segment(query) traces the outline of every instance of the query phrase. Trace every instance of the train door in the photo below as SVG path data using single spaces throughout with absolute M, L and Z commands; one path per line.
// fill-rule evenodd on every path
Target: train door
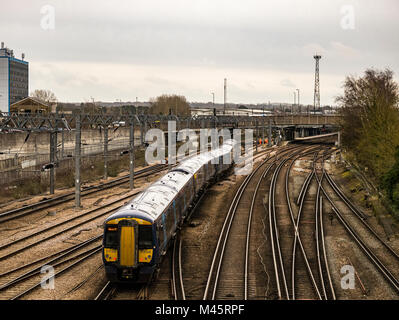
M 127 220 L 125 219 L 120 221 L 118 225 L 119 237 L 119 262 L 120 266 L 127 267 L 136 267 L 138 259 L 137 257 L 138 249 L 138 223 L 134 220 Z
M 175 220 L 173 204 L 167 209 L 166 214 L 166 225 L 165 227 L 167 234 L 168 239 L 171 238 L 175 230 Z

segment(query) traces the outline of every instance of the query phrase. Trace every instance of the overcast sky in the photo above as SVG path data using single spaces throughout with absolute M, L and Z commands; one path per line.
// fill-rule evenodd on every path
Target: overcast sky
M 321 53 L 320 71 L 321 105 L 332 104 L 336 96 L 342 93 L 342 83 L 347 75 L 362 75 L 366 68 L 391 68 L 398 80 L 399 64 L 399 0 L 365 0 L 353 1 L 313 0 L 144 0 L 112 0 L 46 0 L 17 0 L 9 1 L 1 0 L 0 39 L 19 57 L 23 51 L 30 66 L 30 91 L 43 88 L 52 90 L 60 101 L 78 102 L 91 100 L 114 101 L 118 100 L 143 101 L 164 93 L 185 95 L 189 101 L 211 101 L 213 91 L 217 103 L 223 103 L 223 79 L 228 78 L 227 101 L 236 103 L 293 102 L 294 90 L 300 88 L 300 103 L 313 104 L 314 76 L 314 53 Z

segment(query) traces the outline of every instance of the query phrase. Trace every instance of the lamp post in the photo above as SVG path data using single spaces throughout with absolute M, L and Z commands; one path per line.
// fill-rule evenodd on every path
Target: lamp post
M 298 107 L 299 113 L 301 113 L 300 100 L 300 92 L 298 88 L 295 90 L 297 90 L 298 96 Z
M 216 116 L 215 101 L 215 96 L 214 92 L 211 92 L 212 96 L 213 96 L 212 101 L 213 104 L 212 107 L 213 110 L 212 111 L 214 116 Z
M 227 90 L 227 80 L 225 77 L 224 82 L 224 109 L 223 113 L 224 115 L 226 110 L 226 106 Z

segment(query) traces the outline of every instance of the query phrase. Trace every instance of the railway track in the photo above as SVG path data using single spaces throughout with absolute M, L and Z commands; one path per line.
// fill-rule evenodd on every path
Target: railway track
M 255 199 L 263 178 L 264 178 L 277 160 L 277 157 L 272 156 L 267 158 L 248 175 L 241 184 L 236 193 L 231 203 L 223 224 L 214 253 L 203 297 L 204 300 L 209 299 L 247 299 L 250 295 L 255 296 L 256 292 L 250 292 L 255 286 L 256 279 L 251 274 L 249 266 L 250 248 L 250 238 Z M 295 146 L 287 148 L 279 153 L 280 155 L 302 147 Z M 237 256 L 237 252 L 243 252 L 242 260 Z M 242 277 L 237 276 L 241 273 Z
M 289 290 L 287 283 L 282 283 L 286 299 L 336 299 L 335 292 L 332 282 L 325 247 L 321 200 L 319 199 L 320 187 L 319 183 L 315 187 L 315 195 L 311 194 L 310 190 L 316 174 L 316 164 L 318 160 L 332 153 L 332 150 L 317 148 L 317 150 L 308 150 L 294 157 L 288 167 L 285 174 L 285 189 L 286 201 L 294 233 L 291 258 L 291 290 Z M 305 179 L 302 185 L 296 202 L 297 208 L 295 213 L 291 201 L 289 186 L 289 178 L 292 167 L 296 160 L 308 156 L 313 154 L 312 169 Z M 284 262 L 279 252 L 280 267 L 275 272 L 277 279 L 280 274 L 281 281 L 289 277 L 282 272 L 284 266 Z M 287 243 L 287 234 L 290 231 L 283 225 L 283 232 L 282 247 L 290 246 Z M 298 251 L 302 254 L 298 257 Z M 277 243 L 277 237 L 275 237 Z
M 100 253 L 101 248 L 101 244 L 94 247 L 90 247 L 93 241 L 101 241 L 102 234 L 81 244 L 66 248 L 35 260 L 26 265 L 22 265 L 6 271 L 0 274 L 1 283 L 0 290 L 2 296 L 7 299 L 19 299 L 38 288 L 42 284 L 36 280 L 41 276 L 41 268 L 49 264 L 58 269 L 68 263 L 72 264 L 68 267 L 55 272 L 58 275 L 65 272 L 82 262 L 93 254 Z M 1 245 L 0 250 L 11 249 L 0 257 L 0 261 L 9 259 L 17 254 L 34 247 L 42 243 L 88 223 L 103 216 L 110 214 L 120 206 L 98 213 L 96 212 L 114 205 L 115 205 L 135 195 L 130 193 L 129 195 L 88 211 L 76 217 L 71 218 L 36 231 L 32 233 Z M 15 248 L 16 244 L 20 244 L 20 248 Z M 79 257 L 77 263 L 71 263 Z M 47 234 L 54 230 L 58 232 Z M 35 241 L 27 243 L 31 239 Z M 85 248 L 89 245 L 89 249 Z
M 317 279 L 315 264 L 317 254 L 314 245 L 312 235 L 314 231 L 313 227 L 314 223 L 312 213 L 311 198 L 308 204 L 305 200 L 309 194 L 309 187 L 312 181 L 311 177 L 305 181 L 301 189 L 302 195 L 300 198 L 298 212 L 296 218 L 292 207 L 289 186 L 289 178 L 292 167 L 296 160 L 312 154 L 316 155 L 318 151 L 310 150 L 293 158 L 285 173 L 285 190 L 286 200 L 294 232 L 294 238 L 292 246 L 291 265 L 291 298 L 294 300 L 300 298 L 309 298 L 309 292 L 314 292 L 314 298 L 321 299 L 321 295 L 318 283 L 320 279 Z M 297 257 L 297 247 L 299 246 L 301 257 Z M 302 296 L 297 294 L 298 289 L 302 289 Z M 300 235 L 300 230 L 304 235 L 301 239 Z M 307 274 L 310 281 L 305 281 Z M 303 280 L 299 285 L 297 279 Z M 316 247 L 318 247 L 318 239 L 316 239 Z
M 98 207 L 84 212 L 79 215 L 51 225 L 19 238 L 2 244 L 0 248 L 2 252 L 0 259 L 3 263 L 3 270 L 12 258 L 25 251 L 36 248 L 39 245 L 55 238 L 64 236 L 68 232 L 73 231 L 91 222 L 109 215 L 120 207 L 120 203 L 129 199 L 140 191 L 137 191 L 132 194 L 129 194 Z M 39 265 L 40 268 L 47 264 L 56 265 L 65 264 L 64 260 L 58 261 L 65 258 L 69 261 L 67 257 L 78 250 L 83 251 L 95 241 L 102 242 L 102 232 L 98 235 L 79 244 L 67 247 L 63 244 L 60 249 L 53 252 L 52 248 L 48 249 L 49 254 L 44 257 L 40 254 L 34 251 L 30 255 L 31 262 L 27 264 L 21 264 L 0 274 L 0 294 L 9 288 L 22 285 L 26 287 L 26 283 L 32 283 L 31 276 L 37 276 L 41 272 L 37 268 L 27 271 L 27 268 Z M 102 244 L 100 242 L 94 249 L 96 253 L 100 253 Z M 16 277 L 15 278 L 15 274 L 20 274 Z M 39 257 L 36 260 L 35 256 Z
M 57 196 L 24 206 L 17 208 L 1 212 L 0 215 L 0 224 L 11 220 L 29 215 L 45 209 L 47 209 L 73 200 L 75 195 L 74 192 L 68 192 L 68 193 Z M 118 186 L 125 184 L 129 181 L 129 174 L 124 176 L 95 186 L 84 187 L 80 196 L 83 197 L 105 190 Z M 157 164 L 140 170 L 135 171 L 135 177 L 138 178 L 146 177 L 153 174 L 160 172 L 166 169 L 168 165 L 161 164 Z
M 28 234 L 4 242 L 0 244 L 0 262 L 8 259 L 16 255 L 54 238 L 63 235 L 67 232 L 72 231 L 89 223 L 112 213 L 120 207 L 121 203 L 128 200 L 141 191 L 135 191 L 119 198 L 89 210 L 83 212 L 76 216 L 71 217 L 59 222 L 54 223 Z M 160 168 L 158 166 L 154 169 L 157 173 Z M 146 170 L 146 174 L 153 173 L 155 172 Z
M 172 290 L 172 295 L 175 300 L 186 300 L 185 291 L 183 282 L 182 267 L 181 253 L 182 239 L 180 233 L 176 237 L 173 247 L 171 269 L 171 276 L 172 280 L 171 282 Z M 195 206 L 190 212 L 186 220 L 189 221 L 192 215 L 196 210 L 206 192 L 204 191 L 196 202 Z M 259 151 L 254 157 L 254 160 L 258 159 L 266 154 L 269 155 L 274 150 L 267 149 Z
M 122 284 L 114 284 L 109 281 L 108 280 L 105 284 L 97 294 L 93 300 L 99 301 L 112 300 L 145 300 L 149 298 L 149 289 L 151 282 L 144 284 L 137 285 L 137 284 L 124 285 Z
M 316 242 L 317 258 L 319 275 L 321 284 L 323 291 L 323 295 L 324 299 L 329 300 L 329 299 L 336 300 L 336 296 L 334 287 L 332 281 L 331 274 L 328 262 L 326 248 L 324 233 L 323 214 L 323 198 L 320 193 L 321 189 L 321 184 L 323 181 L 323 175 L 319 183 L 317 183 L 317 189 L 315 205 L 315 234 Z M 316 165 L 317 159 L 313 163 L 313 176 L 317 175 L 317 169 Z M 322 165 L 324 162 L 324 153 L 321 159 Z
M 264 162 L 249 174 L 245 179 L 238 190 L 231 204 L 223 225 L 214 254 L 203 299 L 208 299 L 208 294 L 211 300 L 219 299 L 222 293 L 229 298 L 243 299 L 245 290 L 243 285 L 244 267 L 243 263 L 245 263 L 244 257 L 241 259 L 230 253 L 234 247 L 238 252 L 245 252 L 244 242 L 241 240 L 247 231 L 245 227 L 246 213 L 236 216 L 240 219 L 234 219 L 241 199 L 248 185 L 255 175 L 264 164 Z M 222 267 L 229 264 L 229 260 L 235 258 L 234 271 L 230 271 L 226 278 L 226 270 L 221 271 Z M 237 241 L 230 241 L 227 249 L 227 253 L 225 257 L 226 246 L 229 238 L 239 240 Z M 235 220 L 233 232 L 235 237 L 230 237 L 230 233 L 233 222 Z M 221 292 L 225 286 L 229 292 Z M 235 276 L 240 273 L 242 274 L 242 278 Z M 221 279 L 222 283 L 218 286 Z M 219 293 L 217 291 L 219 287 Z
M 39 258 L 25 265 L 21 265 L 3 272 L 0 276 L 0 294 L 7 299 L 17 299 L 22 298 L 38 288 L 43 283 L 36 280 L 42 276 L 40 272 L 42 267 L 49 264 L 56 268 L 56 274 L 57 276 L 71 269 L 97 253 L 100 253 L 101 248 L 101 244 L 93 247 L 93 243 L 101 240 L 103 235 L 99 235 L 80 244 L 69 247 Z M 123 197 L 94 209 L 87 211 L 80 215 L 52 225 L 36 231 L 27 235 L 0 245 L 0 252 L 9 249 L 7 253 L 0 256 L 0 261 L 6 260 L 13 257 L 19 253 L 32 248 L 42 243 L 88 223 L 103 216 L 110 214 L 119 207 L 108 209 L 111 206 L 116 205 L 120 202 L 132 197 L 134 193 L 127 196 Z M 158 166 L 153 170 L 145 170 L 141 173 L 150 174 L 163 170 L 163 166 Z M 138 298 L 147 296 L 142 289 L 138 294 Z M 32 206 L 29 210 L 41 210 L 44 208 Z M 29 214 L 27 212 L 17 213 L 23 215 Z M 103 209 L 108 211 L 96 213 Z M 109 187 L 116 186 L 113 182 Z M 54 202 L 53 206 L 60 203 Z M 260 153 L 259 157 L 266 151 Z M 124 183 L 122 180 L 117 183 Z M 20 247 L 16 248 L 19 243 Z M 95 192 L 94 188 L 91 192 Z M 47 233 L 57 231 L 50 234 Z
M 50 198 L 45 198 L 41 201 L 20 207 L 0 212 L 0 224 L 14 219 L 22 217 L 47 209 L 74 200 L 75 195 L 74 191 Z M 126 175 L 107 182 L 92 186 L 84 187 L 82 188 L 81 197 L 83 197 L 97 193 L 101 191 L 116 187 L 125 184 L 129 182 L 129 175 Z M 156 164 L 136 171 L 134 172 L 135 178 L 143 178 L 160 172 L 168 168 L 168 164 Z M 260 150 L 254 158 L 260 157 L 264 153 L 269 151 L 267 150 Z
M 4 293 L 7 298 L 14 299 L 19 299 L 31 293 L 42 285 L 42 281 L 37 281 L 39 274 L 39 267 L 42 268 L 45 264 L 54 263 L 55 271 L 57 276 L 67 272 L 94 255 L 100 253 L 101 245 L 96 246 L 92 244 L 102 236 L 101 235 L 90 240 L 87 245 L 80 244 L 72 247 L 63 249 L 58 252 L 50 254 L 46 257 L 38 259 L 24 266 L 17 267 L 12 270 L 8 270 L 0 274 L 0 280 L 3 276 L 2 284 L 0 287 L 0 294 Z M 88 211 L 87 219 L 65 228 L 67 223 L 76 222 L 76 219 L 82 217 L 74 217 L 69 220 L 45 228 L 27 236 L 20 238 L 15 242 L 4 243 L 0 246 L 0 250 L 15 246 L 18 243 L 22 244 L 22 248 L 17 248 L 0 257 L 0 261 L 5 260 L 21 252 L 63 233 L 85 224 L 104 215 L 109 214 L 117 208 L 91 216 L 88 215 L 110 206 L 110 204 L 105 205 Z M 177 253 L 177 263 L 174 269 L 175 278 L 174 291 L 176 299 L 185 299 L 181 267 L 181 242 L 177 240 L 173 256 Z M 98 294 L 98 299 L 110 299 L 119 291 L 109 284 L 108 287 Z M 246 238 L 246 255 L 249 256 L 248 252 L 251 226 L 251 217 L 256 196 L 256 191 L 251 203 L 251 213 L 246 224 L 248 228 L 248 235 Z M 63 228 L 59 232 L 43 237 L 30 243 L 23 242 L 32 239 L 58 227 Z M 245 291 L 244 296 L 248 298 L 248 283 L 250 276 L 248 272 L 248 259 L 245 268 Z M 274 165 L 273 161 L 261 174 L 255 189 L 258 190 L 260 182 Z M 140 288 L 137 293 L 137 298 L 142 298 L 147 296 L 148 286 L 144 288 Z M 298 147 L 289 147 L 279 153 L 291 152 Z M 126 199 L 123 198 L 111 203 L 115 204 Z M 109 288 L 112 288 L 112 294 L 107 293 Z M 264 165 L 264 163 L 257 168 L 258 169 Z M 134 194 L 126 197 L 131 198 Z M 19 288 L 17 293 L 15 288 Z M 32 267 L 31 269 L 27 270 L 28 267 Z M 259 173 L 257 169 L 255 173 Z M 268 160 L 273 159 L 269 157 Z M 14 277 L 10 278 L 12 274 Z
M 349 235 L 365 255 L 396 293 L 399 294 L 399 281 L 397 269 L 399 258 L 398 253 L 387 243 L 383 239 L 366 221 L 366 215 L 354 205 L 342 191 L 326 171 L 323 162 L 321 177 L 316 176 L 323 194 L 330 204 L 334 213 Z M 337 203 L 330 196 L 335 193 L 340 200 L 350 211 L 354 215 L 350 216 L 345 216 Z M 320 184 L 324 176 L 325 180 L 325 186 Z
M 177 234 L 173 245 L 171 275 L 172 273 L 172 295 L 175 300 L 186 300 L 184 285 L 183 281 L 182 268 L 182 238 L 180 234 L 178 236 Z
M 177 235 L 173 245 L 172 260 L 171 272 L 172 282 L 172 295 L 175 300 L 186 300 L 182 271 L 182 260 L 181 255 L 182 239 L 180 234 Z M 263 150 L 259 152 L 254 156 L 254 160 L 266 155 L 270 155 L 273 150 L 266 149 L 268 150 Z M 196 209 L 201 202 L 205 192 L 201 196 L 196 203 L 194 207 L 189 214 L 187 221 L 189 221 L 192 215 L 196 210 Z
M 69 272 L 73 272 L 75 268 L 90 258 L 100 253 L 102 248 L 102 236 L 97 236 L 82 243 L 44 258 L 33 261 L 26 265 L 6 272 L 0 275 L 2 283 L 0 286 L 0 295 L 1 299 L 6 299 L 13 300 L 20 299 L 49 283 L 53 279 L 57 278 L 63 274 Z M 54 273 L 45 279 L 46 270 Z M 50 267 L 53 269 L 46 269 Z
M 139 191 L 129 194 L 101 206 L 86 211 L 78 215 L 59 222 L 57 222 L 51 225 L 35 231 L 29 234 L 7 242 L 0 245 L 0 251 L 2 254 L 0 257 L 0 262 L 11 258 L 18 254 L 23 252 L 58 236 L 62 236 L 67 232 L 72 231 L 91 222 L 111 214 L 120 207 L 120 203 L 129 199 L 133 196 Z
M 317 147 L 304 148 L 298 152 L 291 154 L 277 165 L 273 174 L 270 184 L 268 203 L 268 208 L 269 230 L 271 246 L 274 273 L 278 299 L 297 299 L 295 291 L 301 290 L 301 296 L 305 293 L 314 292 L 315 295 L 310 297 L 318 299 L 320 296 L 318 286 L 316 282 L 312 266 L 309 262 L 308 254 L 311 249 L 308 244 L 306 253 L 305 243 L 312 243 L 312 239 L 308 239 L 303 243 L 300 236 L 299 230 L 304 201 L 310 179 L 305 180 L 306 187 L 301 188 L 300 201 L 297 217 L 295 218 L 290 198 L 288 185 L 289 173 L 295 160 L 307 156 L 315 151 Z M 298 245 L 302 254 L 298 263 L 296 263 L 297 245 Z M 277 192 L 277 186 L 283 186 L 283 191 Z M 276 194 L 284 194 L 285 197 L 276 198 Z M 297 276 L 301 281 L 300 286 L 295 280 Z M 291 273 L 287 272 L 289 266 L 291 266 Z M 287 161 L 291 161 L 290 165 L 286 165 Z M 286 169 L 285 175 L 280 173 Z M 308 277 L 311 281 L 305 281 Z M 291 281 L 288 280 L 291 275 Z M 291 282 L 291 291 L 289 284 Z
M 296 289 L 298 285 L 295 281 L 295 273 L 298 268 L 307 273 L 308 292 L 312 291 L 314 295 L 309 297 L 316 299 L 337 299 L 328 266 L 326 247 L 324 238 L 323 211 L 327 201 L 331 204 L 333 211 L 346 230 L 395 291 L 399 292 L 399 282 L 394 270 L 390 270 L 379 252 L 370 246 L 354 228 L 330 196 L 333 192 L 339 196 L 342 201 L 370 234 L 393 260 L 399 260 L 399 256 L 366 221 L 366 215 L 347 198 L 324 168 L 324 160 L 332 151 L 301 150 L 299 151 L 289 147 L 284 157 L 284 152 L 279 154 L 280 158 L 270 157 L 256 168 L 250 176 L 246 177 L 240 186 L 229 209 L 216 248 L 203 299 L 247 299 L 254 296 L 250 289 L 253 284 L 251 277 L 249 258 L 252 220 L 258 192 L 265 178 L 275 166 L 270 186 L 269 199 L 269 213 L 273 213 L 273 207 L 281 207 L 276 203 L 271 201 L 276 194 L 276 185 L 284 185 L 279 182 L 284 176 L 286 201 L 289 208 L 292 202 L 288 186 L 289 182 L 290 170 L 297 159 L 314 154 L 312 170 L 306 178 L 303 184 L 297 199 L 298 211 L 296 215 L 292 207 L 288 209 L 291 222 L 290 226 L 293 231 L 293 237 L 288 237 L 296 246 L 292 256 L 291 291 L 289 285 L 287 268 L 290 264 L 281 262 L 283 254 L 288 250 L 275 254 L 275 265 L 283 269 L 286 277 L 286 289 L 282 279 L 284 275 L 278 270 L 281 292 L 279 298 L 296 299 L 309 298 Z M 181 264 L 181 239 L 177 238 L 173 245 L 172 262 L 172 294 L 175 300 L 184 300 L 185 296 Z M 107 284 L 95 299 L 108 299 L 125 297 L 136 298 L 145 298 L 148 293 L 148 287 L 135 288 L 124 294 L 122 289 Z M 279 224 L 276 211 L 269 222 L 276 251 L 280 234 L 286 234 Z M 243 253 L 243 264 L 238 267 L 234 276 L 227 271 L 227 266 L 233 266 L 228 256 L 238 258 L 231 253 L 233 249 Z M 295 256 L 301 252 L 302 262 Z M 246 213 L 242 218 L 238 218 L 241 211 Z M 278 230 L 271 230 L 275 224 Z M 250 198 L 243 194 L 251 193 Z M 321 167 L 317 167 L 320 159 Z M 237 258 L 233 261 L 237 266 Z M 315 190 L 314 195 L 309 189 Z M 242 225 L 239 230 L 236 225 Z
M 106 282 L 106 283 L 99 292 L 94 299 L 95 300 L 97 301 L 102 300 L 111 300 L 113 295 L 114 295 L 116 290 L 116 286 L 114 285 L 109 281 Z

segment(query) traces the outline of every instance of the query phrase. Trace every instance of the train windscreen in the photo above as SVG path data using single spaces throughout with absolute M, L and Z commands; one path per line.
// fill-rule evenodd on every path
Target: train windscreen
M 152 248 L 153 244 L 152 233 L 152 226 L 147 226 L 141 225 L 139 226 L 138 245 L 139 249 L 148 249 Z
M 118 247 L 118 236 L 117 227 L 109 227 L 106 229 L 105 238 L 105 247 L 111 248 L 114 247 L 114 248 Z

